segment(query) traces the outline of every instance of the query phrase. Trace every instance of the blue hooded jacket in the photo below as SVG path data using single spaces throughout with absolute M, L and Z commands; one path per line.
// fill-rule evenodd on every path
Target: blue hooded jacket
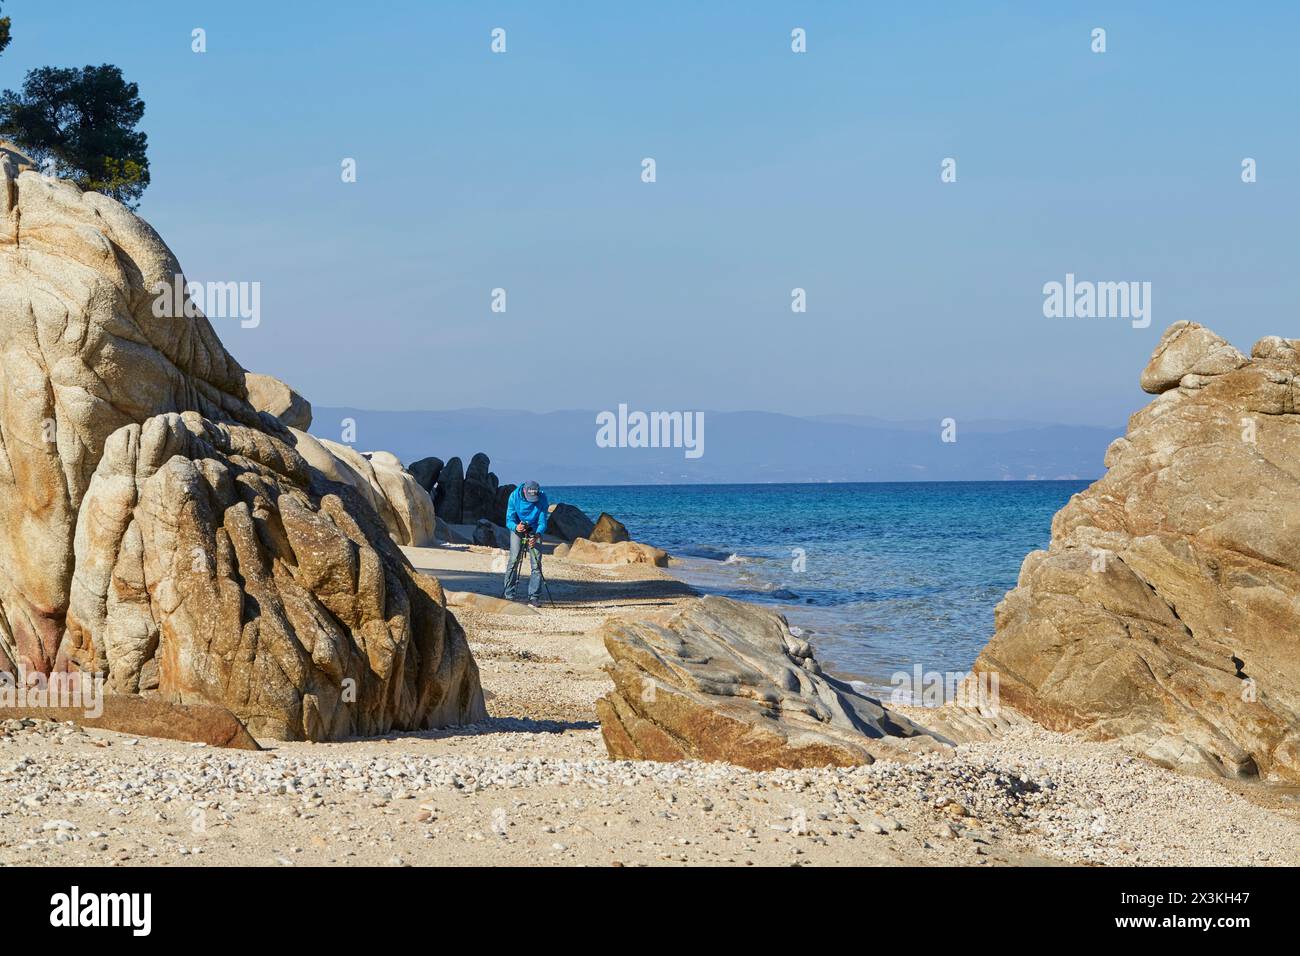
M 522 485 L 513 491 L 508 500 L 506 516 L 506 528 L 513 532 L 518 523 L 522 522 L 539 535 L 545 532 L 549 516 L 549 503 L 545 492 L 539 490 L 537 502 L 530 502 L 523 497 Z

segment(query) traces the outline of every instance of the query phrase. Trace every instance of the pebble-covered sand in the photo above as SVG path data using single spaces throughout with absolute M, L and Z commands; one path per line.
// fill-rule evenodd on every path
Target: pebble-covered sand
M 200 865 L 451 864 L 661 865 L 1014 864 L 1018 863 L 1300 865 L 1300 802 L 1284 791 L 1258 792 L 1171 773 L 1103 745 L 1023 726 L 992 742 L 973 744 L 906 764 L 880 762 L 861 768 L 756 773 L 718 764 L 657 764 L 607 760 L 590 702 L 607 687 L 593 630 L 609 614 L 652 614 L 669 612 L 685 591 L 655 569 L 592 569 L 552 560 L 546 566 L 560 608 L 519 616 L 460 610 L 480 666 L 493 718 L 474 728 L 323 745 L 269 742 L 266 752 L 229 751 L 32 721 L 0 721 L 0 864 Z M 457 552 L 412 553 L 418 566 L 489 570 L 492 554 L 468 547 Z M 593 590 L 599 601 L 577 601 Z

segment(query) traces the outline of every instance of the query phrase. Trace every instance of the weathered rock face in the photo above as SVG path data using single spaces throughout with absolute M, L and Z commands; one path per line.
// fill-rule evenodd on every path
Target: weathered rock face
M 370 466 L 371 479 L 392 510 L 396 519 L 395 526 L 389 526 L 396 543 L 418 547 L 431 546 L 435 540 L 435 514 L 431 497 L 402 466 L 400 460 L 387 451 L 366 452 L 363 456 Z
M 306 432 L 310 428 L 312 420 L 311 403 L 289 386 L 272 376 L 248 372 L 245 377 L 248 401 L 255 409 L 275 416 L 283 425 Z
M 221 703 L 261 736 L 317 739 L 476 720 L 485 714 L 475 663 L 436 582 L 415 574 L 360 491 L 308 464 L 291 429 L 249 403 L 245 372 L 225 350 L 207 319 L 158 305 L 157 286 L 172 285 L 180 266 L 155 231 L 113 200 L 15 167 L 0 155 L 0 514 L 0 669 L 83 669 L 105 674 L 112 691 L 152 695 L 169 703 Z
M 822 674 L 807 644 L 792 635 L 782 617 L 765 609 L 719 597 L 708 597 L 691 602 L 664 625 L 613 620 L 603 628 L 604 645 L 614 662 L 606 667 L 616 688 L 596 702 L 602 733 L 612 759 L 724 761 L 757 770 L 865 764 L 883 756 L 894 758 L 943 747 L 947 743 L 839 681 Z
M 558 544 L 554 552 L 555 556 L 581 563 L 596 564 L 647 564 L 659 567 L 667 567 L 669 560 L 669 554 L 661 549 L 641 543 L 625 541 L 614 544 L 597 543 L 583 538 L 578 538 L 570 543 Z
M 432 546 L 436 538 L 436 522 L 432 499 L 411 474 L 404 470 L 396 457 L 386 452 L 359 453 L 349 445 L 318 438 L 290 428 L 294 449 L 312 466 L 330 479 L 352 486 L 374 510 L 394 541 L 400 545 L 420 547 Z
M 630 541 L 629 534 L 625 526 L 607 513 L 602 512 L 598 517 L 590 536 L 590 540 L 599 543 L 605 543 L 609 544 Z
M 1300 411 L 1300 340 L 1265 337 L 1247 358 L 1207 329 L 1183 321 L 1167 329 L 1141 378 L 1143 388 L 1160 396 L 1130 419 L 1128 431 L 1106 451 L 1107 475 L 1073 498 L 1053 519 L 1050 548 L 1027 556 L 1017 586 L 996 609 L 996 632 L 975 667 L 1000 673 L 1001 700 L 1053 729 L 1088 728 L 1166 764 L 1200 772 L 1300 782 Z
M 591 519 L 577 507 L 566 503 L 556 503 L 550 507 L 546 533 L 571 542 L 579 538 L 590 538 L 595 526 Z

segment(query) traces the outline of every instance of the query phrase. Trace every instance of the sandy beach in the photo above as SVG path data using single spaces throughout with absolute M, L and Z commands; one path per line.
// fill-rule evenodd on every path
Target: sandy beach
M 1224 783 L 1166 771 L 1107 746 L 1025 725 L 992 742 L 963 744 L 955 752 L 849 769 L 753 772 L 721 764 L 608 761 L 592 703 L 610 687 L 597 630 L 608 617 L 664 616 L 692 594 L 664 570 L 643 566 L 596 567 L 548 557 L 545 570 L 558 608 L 515 605 L 507 614 L 473 596 L 497 594 L 502 552 L 456 545 L 435 549 L 403 549 L 416 567 L 441 578 L 479 664 L 491 719 L 475 726 L 359 741 L 314 744 L 263 741 L 265 752 L 232 751 L 45 723 L 6 722 L 0 741 L 0 864 L 321 866 L 326 864 L 771 865 L 1300 864 L 1300 805 L 1294 791 Z

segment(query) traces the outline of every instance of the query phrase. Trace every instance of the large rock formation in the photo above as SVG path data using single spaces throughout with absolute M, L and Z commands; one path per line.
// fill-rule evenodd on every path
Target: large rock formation
M 1017 586 L 996 609 L 996 632 L 975 667 L 1000 673 L 1001 700 L 1054 729 L 1087 728 L 1168 765 L 1210 773 L 1300 782 L 1300 400 L 1300 340 L 1267 337 L 1256 344 L 1249 359 L 1206 328 L 1180 321 L 1165 332 L 1141 378 L 1143 388 L 1160 396 L 1130 419 L 1128 430 L 1106 452 L 1107 474 L 1068 503 L 1053 519 L 1050 548 L 1026 557 Z
M 181 268 L 155 231 L 113 200 L 18 168 L 8 154 L 0 155 L 0 623 L 0 669 L 49 672 L 52 668 L 101 672 L 115 693 L 141 693 L 179 704 L 211 702 L 226 706 L 260 736 L 320 739 L 477 720 L 485 714 L 475 663 L 436 582 L 415 574 L 368 501 L 353 485 L 315 468 L 297 448 L 300 435 L 249 402 L 246 373 L 225 350 L 207 319 L 166 302 L 157 290 L 174 285 Z
M 616 688 L 596 702 L 602 733 L 611 758 L 622 759 L 724 761 L 757 770 L 865 764 L 884 756 L 895 758 L 943 747 L 946 742 L 839 681 L 822 674 L 807 643 L 793 636 L 782 616 L 756 606 L 719 597 L 708 597 L 690 602 L 665 624 L 613 620 L 603 628 L 604 645 L 614 662 L 606 667 Z
M 414 462 L 410 469 L 417 482 L 432 493 L 438 517 L 452 525 L 473 525 L 485 519 L 498 526 L 504 525 L 506 504 L 509 494 L 516 487 L 509 484 L 503 496 L 498 476 L 490 470 L 490 460 L 486 453 L 480 452 L 471 457 L 468 468 L 462 468 L 461 458 L 453 457 L 444 464 L 441 459 L 430 457 Z
M 376 513 L 394 541 L 400 545 L 420 547 L 432 546 L 436 540 L 436 521 L 432 499 L 411 473 L 407 472 L 396 457 L 386 452 L 359 452 L 348 445 L 316 437 L 290 428 L 294 448 L 314 467 L 331 480 L 347 484 L 356 489 Z
M 496 524 L 503 524 L 505 515 L 495 515 L 495 504 L 499 483 L 497 476 L 489 470 L 490 461 L 487 455 L 481 452 L 473 456 L 465 473 L 463 488 L 461 521 L 466 524 L 476 523 L 481 519 L 486 519 Z

